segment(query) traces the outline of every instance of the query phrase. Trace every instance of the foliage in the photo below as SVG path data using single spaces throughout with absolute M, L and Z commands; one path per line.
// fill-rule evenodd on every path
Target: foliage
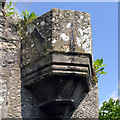
M 114 118 L 119 119 L 120 119 L 120 111 L 119 100 L 117 100 L 119 99 L 115 100 L 111 98 L 110 98 L 108 102 L 104 101 L 102 107 L 100 109 L 99 114 L 99 118 L 102 119 L 111 119 L 109 120 L 114 119 L 116 119 Z
M 15 11 L 14 4 L 10 1 L 9 5 L 8 3 L 5 10 L 5 16 L 7 17 L 15 14 Z
M 7 5 L 4 11 L 6 17 L 12 16 L 16 16 L 18 19 L 18 32 L 20 35 L 20 37 L 23 37 L 25 34 L 27 30 L 27 24 L 31 22 L 39 16 L 34 13 L 35 12 L 29 13 L 28 10 L 22 11 L 22 15 L 21 18 L 24 18 L 22 19 L 19 18 L 21 17 L 17 14 L 20 14 L 16 12 L 15 8 L 16 2 L 14 3 L 10 1 Z
M 25 10 L 25 11 L 26 12 L 22 11 L 24 20 L 23 18 L 23 20 L 25 24 L 26 25 L 38 17 L 38 15 L 36 15 L 33 11 L 31 14 L 27 11 L 29 10 Z
M 93 80 L 96 82 L 98 82 L 98 77 L 102 74 L 108 74 L 105 72 L 104 71 L 105 68 L 103 67 L 107 65 L 105 64 L 103 64 L 103 59 L 98 59 L 94 62 L 93 69 L 94 73 Z
M 20 37 L 24 37 L 27 31 L 27 24 L 31 22 L 39 16 L 34 13 L 35 12 L 29 13 L 28 10 L 25 10 L 25 12 L 23 11 L 22 10 L 23 18 L 20 22 L 20 27 L 19 31 Z

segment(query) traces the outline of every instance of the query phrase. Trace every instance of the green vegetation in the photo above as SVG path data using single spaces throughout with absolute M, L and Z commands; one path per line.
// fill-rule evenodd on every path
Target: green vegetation
M 6 17 L 11 16 L 15 14 L 15 3 L 14 5 L 11 1 L 9 4 L 8 3 L 4 12 Z
M 23 11 L 22 10 L 23 18 L 20 22 L 20 23 L 19 27 L 20 25 L 19 29 L 20 27 L 19 32 L 21 38 L 24 37 L 27 31 L 27 24 L 28 24 L 38 17 L 39 16 L 34 13 L 35 12 L 29 13 L 28 10 L 25 10 L 25 12 Z
M 8 4 L 7 5 L 4 11 L 6 17 L 12 16 L 16 15 L 16 16 L 18 19 L 18 26 L 19 24 L 18 32 L 21 38 L 26 34 L 27 28 L 27 24 L 31 22 L 39 16 L 34 13 L 35 12 L 29 13 L 28 10 L 22 11 L 22 15 L 21 16 L 17 15 L 20 14 L 16 12 L 15 7 L 16 3 L 11 2 Z
M 106 101 L 104 101 L 102 106 L 99 111 L 99 119 L 105 119 L 109 120 L 118 119 L 116 120 L 120 119 L 120 111 L 119 100 L 118 99 L 116 100 L 112 99 L 111 97 L 108 102 Z
M 93 80 L 96 82 L 98 82 L 98 78 L 99 78 L 101 74 L 108 74 L 105 72 L 104 71 L 105 68 L 103 67 L 107 65 L 105 64 L 103 64 L 103 59 L 97 59 L 93 64 L 93 69 L 94 73 Z
M 22 11 L 24 20 L 23 18 L 23 20 L 25 24 L 26 25 L 31 22 L 39 16 L 37 15 L 33 12 L 31 14 L 27 11 L 29 10 L 25 10 L 25 11 L 26 12 Z
M 38 17 L 39 16 L 34 13 L 35 12 L 29 13 L 28 10 L 22 11 L 22 16 L 18 16 L 19 12 L 18 14 L 15 10 L 15 7 L 16 3 L 9 2 L 11 3 L 7 4 L 6 8 L 4 12 L 6 17 L 12 16 L 16 15 L 19 19 L 18 24 L 19 26 L 18 31 L 21 37 L 22 37 L 26 34 L 27 28 L 27 24 L 28 24 Z M 120 119 L 120 107 L 118 101 L 119 100 L 113 100 L 111 97 L 110 100 L 108 102 L 104 101 L 102 107 L 100 108 L 99 115 L 99 119 Z M 96 82 L 98 82 L 98 78 L 99 78 L 101 74 L 108 74 L 105 72 L 104 71 L 106 64 L 103 64 L 103 59 L 98 59 L 94 62 L 93 69 L 94 73 L 93 80 Z M 24 19 L 20 19 L 20 17 L 22 18 Z

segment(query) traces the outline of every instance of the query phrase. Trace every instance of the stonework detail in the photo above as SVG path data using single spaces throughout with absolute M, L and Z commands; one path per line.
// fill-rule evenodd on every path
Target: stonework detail
M 71 38 L 71 34 L 72 30 L 73 29 L 73 36 L 72 36 L 75 40 L 74 42 L 75 48 L 75 52 L 91 53 L 92 50 L 90 49 L 92 48 L 91 45 L 92 38 L 91 37 L 91 28 L 90 15 L 87 13 L 75 11 L 62 10 L 58 9 L 52 9 L 49 13 L 45 14 L 38 19 L 40 22 L 40 19 L 45 19 L 41 22 L 46 21 L 44 28 L 43 28 L 41 28 L 41 23 L 40 26 L 37 26 L 40 31 L 43 31 L 42 29 L 45 29 L 44 31 L 50 33 L 49 31 L 53 32 L 52 33 L 52 36 L 47 37 L 46 34 L 47 39 L 45 37 L 46 41 L 48 39 L 51 39 L 51 41 L 57 41 L 52 43 L 55 43 L 52 45 L 53 49 L 69 52 L 70 50 L 70 44 L 69 42 Z M 71 24 L 73 24 L 73 28 L 72 27 L 71 29 Z M 61 47 L 58 49 L 58 44 Z M 46 30 L 45 28 L 49 28 L 47 29 Z M 57 44 L 57 49 L 56 47 Z M 67 46 L 69 47 L 64 47 Z M 49 19 L 49 23 L 48 21 Z
M 86 64 L 89 65 L 84 67 L 78 66 L 79 67 L 71 66 L 64 66 L 61 65 L 59 69 L 64 69 L 64 67 L 67 67 L 68 71 L 74 68 L 78 70 L 80 74 L 92 75 L 92 39 L 91 28 L 90 15 L 87 13 L 76 11 L 69 10 L 53 9 L 39 17 L 27 25 L 26 37 L 21 40 L 17 32 L 16 24 L 17 26 L 17 20 L 10 17 L 7 18 L 3 17 L 1 10 L 1 1 L 0 4 L 0 62 L 0 105 L 0 118 L 34 118 L 32 117 L 39 118 L 44 115 L 39 108 L 39 101 L 34 94 L 34 90 L 31 89 L 30 86 L 25 85 L 25 82 L 29 79 L 39 76 L 40 72 L 42 73 L 42 70 L 37 73 L 30 76 L 27 74 L 27 80 L 23 74 L 29 73 L 30 75 L 32 71 L 37 71 L 38 66 L 42 67 L 46 63 L 50 64 L 51 61 L 56 62 L 60 60 L 60 63 L 63 59 L 67 63 L 72 64 L 72 62 L 76 64 Z M 91 78 L 89 82 L 90 84 L 90 89 L 88 93 L 84 93 L 83 97 L 78 102 L 76 110 L 69 114 L 68 117 L 77 118 L 98 118 L 98 87 Z M 59 52 L 63 58 L 60 58 L 58 54 L 47 55 L 51 52 Z M 59 66 L 53 65 L 52 68 L 58 69 Z M 72 58 L 70 54 L 73 54 L 74 52 L 76 57 Z M 27 66 L 34 64 L 34 67 L 29 67 Z M 89 57 L 84 57 L 84 55 L 91 56 Z M 47 72 L 46 68 L 43 72 Z M 80 90 L 77 90 L 78 95 Z M 74 97 L 77 98 L 76 93 Z M 40 62 L 39 59 L 43 59 Z M 68 83 L 68 87 L 69 85 L 72 83 Z M 64 56 L 67 54 L 69 56 Z M 22 67 L 22 72 L 20 71 Z M 20 76 L 23 75 L 23 78 Z M 89 77 L 92 78 L 92 76 Z
M 81 53 L 93 54 L 92 53 L 92 39 L 91 26 L 90 15 L 87 13 L 77 11 L 67 10 L 55 9 L 55 8 L 50 11 L 46 13 L 39 17 L 34 21 L 27 26 L 27 34 L 25 35 L 29 36 L 34 30 L 36 28 L 37 30 L 44 39 L 45 49 L 48 51 L 53 51 L 51 50 L 62 52 L 69 52 L 73 51 L 71 50 L 72 48 L 74 52 Z M 27 62 L 28 62 L 29 65 L 30 60 L 30 58 Z M 74 40 L 72 43 L 71 40 L 74 39 Z M 33 46 L 32 43 L 31 46 Z M 22 60 L 25 61 L 27 60 Z M 72 23 L 72 27 L 71 25 Z M 27 37 L 26 39 L 28 39 Z M 31 37 L 30 39 L 32 39 Z
M 15 35 L 15 29 L 12 24 L 11 21 L 14 22 L 12 19 L 12 18 L 5 19 L 3 16 L 0 16 L 0 62 L 0 71 L 1 69 L 0 76 L 0 113 L 0 118 L 11 117 L 9 118 L 17 117 L 21 117 L 21 89 L 20 72 L 19 64 L 20 62 L 20 43 L 19 36 L 18 38 L 16 33 Z
M 99 108 L 98 103 L 99 105 L 98 100 L 98 85 L 96 84 L 95 86 L 94 82 L 91 86 L 91 88 L 89 92 L 89 93 L 82 95 L 86 97 L 82 100 L 84 101 L 81 101 L 80 105 L 78 105 L 78 107 L 75 111 L 72 116 L 72 118 L 98 118 L 99 114 Z
M 32 84 L 43 78 L 39 78 L 39 74 L 46 73 L 50 70 L 46 68 L 46 66 L 47 66 L 55 62 L 55 63 L 60 62 L 61 66 L 54 65 L 49 69 L 53 69 L 52 73 L 57 73 L 59 69 L 59 73 L 64 73 L 68 70 L 70 70 L 76 68 L 72 66 L 70 67 L 64 65 L 63 66 L 61 62 L 68 64 L 69 63 L 83 64 L 86 60 L 84 59 L 87 57 L 79 58 L 83 55 L 90 55 L 92 61 L 92 41 L 91 30 L 90 15 L 87 13 L 75 11 L 68 10 L 52 9 L 52 10 L 46 13 L 39 17 L 34 21 L 27 26 L 27 33 L 26 37 L 22 40 L 22 49 L 21 53 L 22 57 L 22 62 L 21 64 L 23 81 L 25 86 L 28 86 Z M 92 77 L 91 75 L 90 87 L 90 91 L 88 93 L 84 93 L 83 97 L 82 99 L 78 101 L 78 105 L 75 111 L 69 115 L 67 116 L 71 116 L 74 118 L 98 118 L 98 92 L 97 94 L 98 89 L 97 85 L 93 82 Z M 79 57 L 75 56 L 72 59 L 72 53 L 74 54 L 74 53 L 79 54 Z M 81 66 L 77 68 L 81 71 L 83 70 Z M 85 71 L 89 69 L 87 67 L 86 70 L 85 70 L 85 66 L 83 71 Z M 78 89 L 77 91 L 78 95 L 80 94 Z M 72 73 L 72 71 L 68 71 L 68 73 Z M 80 74 L 88 74 L 86 73 L 80 72 L 82 73 Z M 65 72 L 62 71 L 62 69 L 65 69 Z M 68 54 L 71 54 L 70 58 Z M 38 72 L 40 68 L 41 72 Z M 77 98 L 77 95 L 73 97 Z M 56 53 L 54 55 L 54 52 L 58 52 Z M 90 60 L 88 62 L 92 63 Z M 92 64 L 91 66 L 89 68 L 92 68 Z M 48 54 L 51 52 L 51 55 Z M 36 92 L 33 89 L 34 93 Z M 75 72 L 76 74 L 79 72 Z M 83 90 L 82 88 L 81 86 L 81 90 Z M 55 55 L 58 54 L 57 56 Z

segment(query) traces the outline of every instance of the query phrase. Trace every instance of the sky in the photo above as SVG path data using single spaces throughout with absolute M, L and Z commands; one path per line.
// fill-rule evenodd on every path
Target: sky
M 27 2 L 25 1 L 30 2 L 119 2 L 119 0 L 17 0 L 19 2 Z M 13 2 L 17 1 L 15 0 L 7 0 L 8 2 L 12 1 Z M 6 0 L 2 0 L 4 1 Z
M 106 63 L 105 71 L 108 74 L 104 75 L 101 75 L 98 82 L 99 92 L 98 90 L 99 96 L 99 106 L 101 106 L 102 102 L 109 99 L 111 97 L 116 99 L 118 96 L 118 3 L 116 2 L 62 2 L 30 2 L 32 3 L 28 7 L 28 3 L 24 4 L 25 3 L 17 3 L 17 8 L 21 13 L 22 9 L 24 11 L 27 6 L 29 12 L 33 12 L 33 11 L 40 16 L 53 8 L 56 8 L 70 10 L 75 10 L 79 11 L 88 12 L 91 16 L 92 34 L 93 52 L 93 56 L 94 60 L 99 59 L 103 59 L 104 63 L 105 65 Z
M 118 62 L 118 91 L 119 101 L 120 103 L 120 62 Z M 118 29 L 119 27 L 118 32 L 119 34 L 120 32 L 120 21 L 118 24 Z M 120 1 L 118 4 L 118 10 L 120 14 L 120 3 Z M 120 54 L 118 52 L 118 60 L 120 60 Z M 120 20 L 120 15 L 119 13 L 118 16 L 118 20 Z M 120 35 L 118 35 L 118 40 L 120 40 Z M 118 41 L 118 46 L 120 46 L 120 41 Z M 120 51 L 120 47 L 118 47 L 118 51 Z

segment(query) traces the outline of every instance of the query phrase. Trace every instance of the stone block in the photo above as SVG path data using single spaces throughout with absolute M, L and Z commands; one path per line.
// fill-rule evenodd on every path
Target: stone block
M 91 78 L 93 73 L 92 62 L 92 43 L 91 32 L 90 15 L 87 13 L 69 10 L 52 9 L 52 10 L 46 13 L 39 17 L 28 25 L 27 28 L 26 36 L 23 38 L 21 48 L 21 75 L 24 86 L 29 88 L 31 92 L 35 95 L 38 101 L 40 109 L 46 114 L 55 116 L 58 115 L 67 115 L 76 108 L 78 104 L 82 98 L 83 94 L 89 91 L 91 83 Z M 50 109 L 52 105 L 53 105 L 53 109 Z

